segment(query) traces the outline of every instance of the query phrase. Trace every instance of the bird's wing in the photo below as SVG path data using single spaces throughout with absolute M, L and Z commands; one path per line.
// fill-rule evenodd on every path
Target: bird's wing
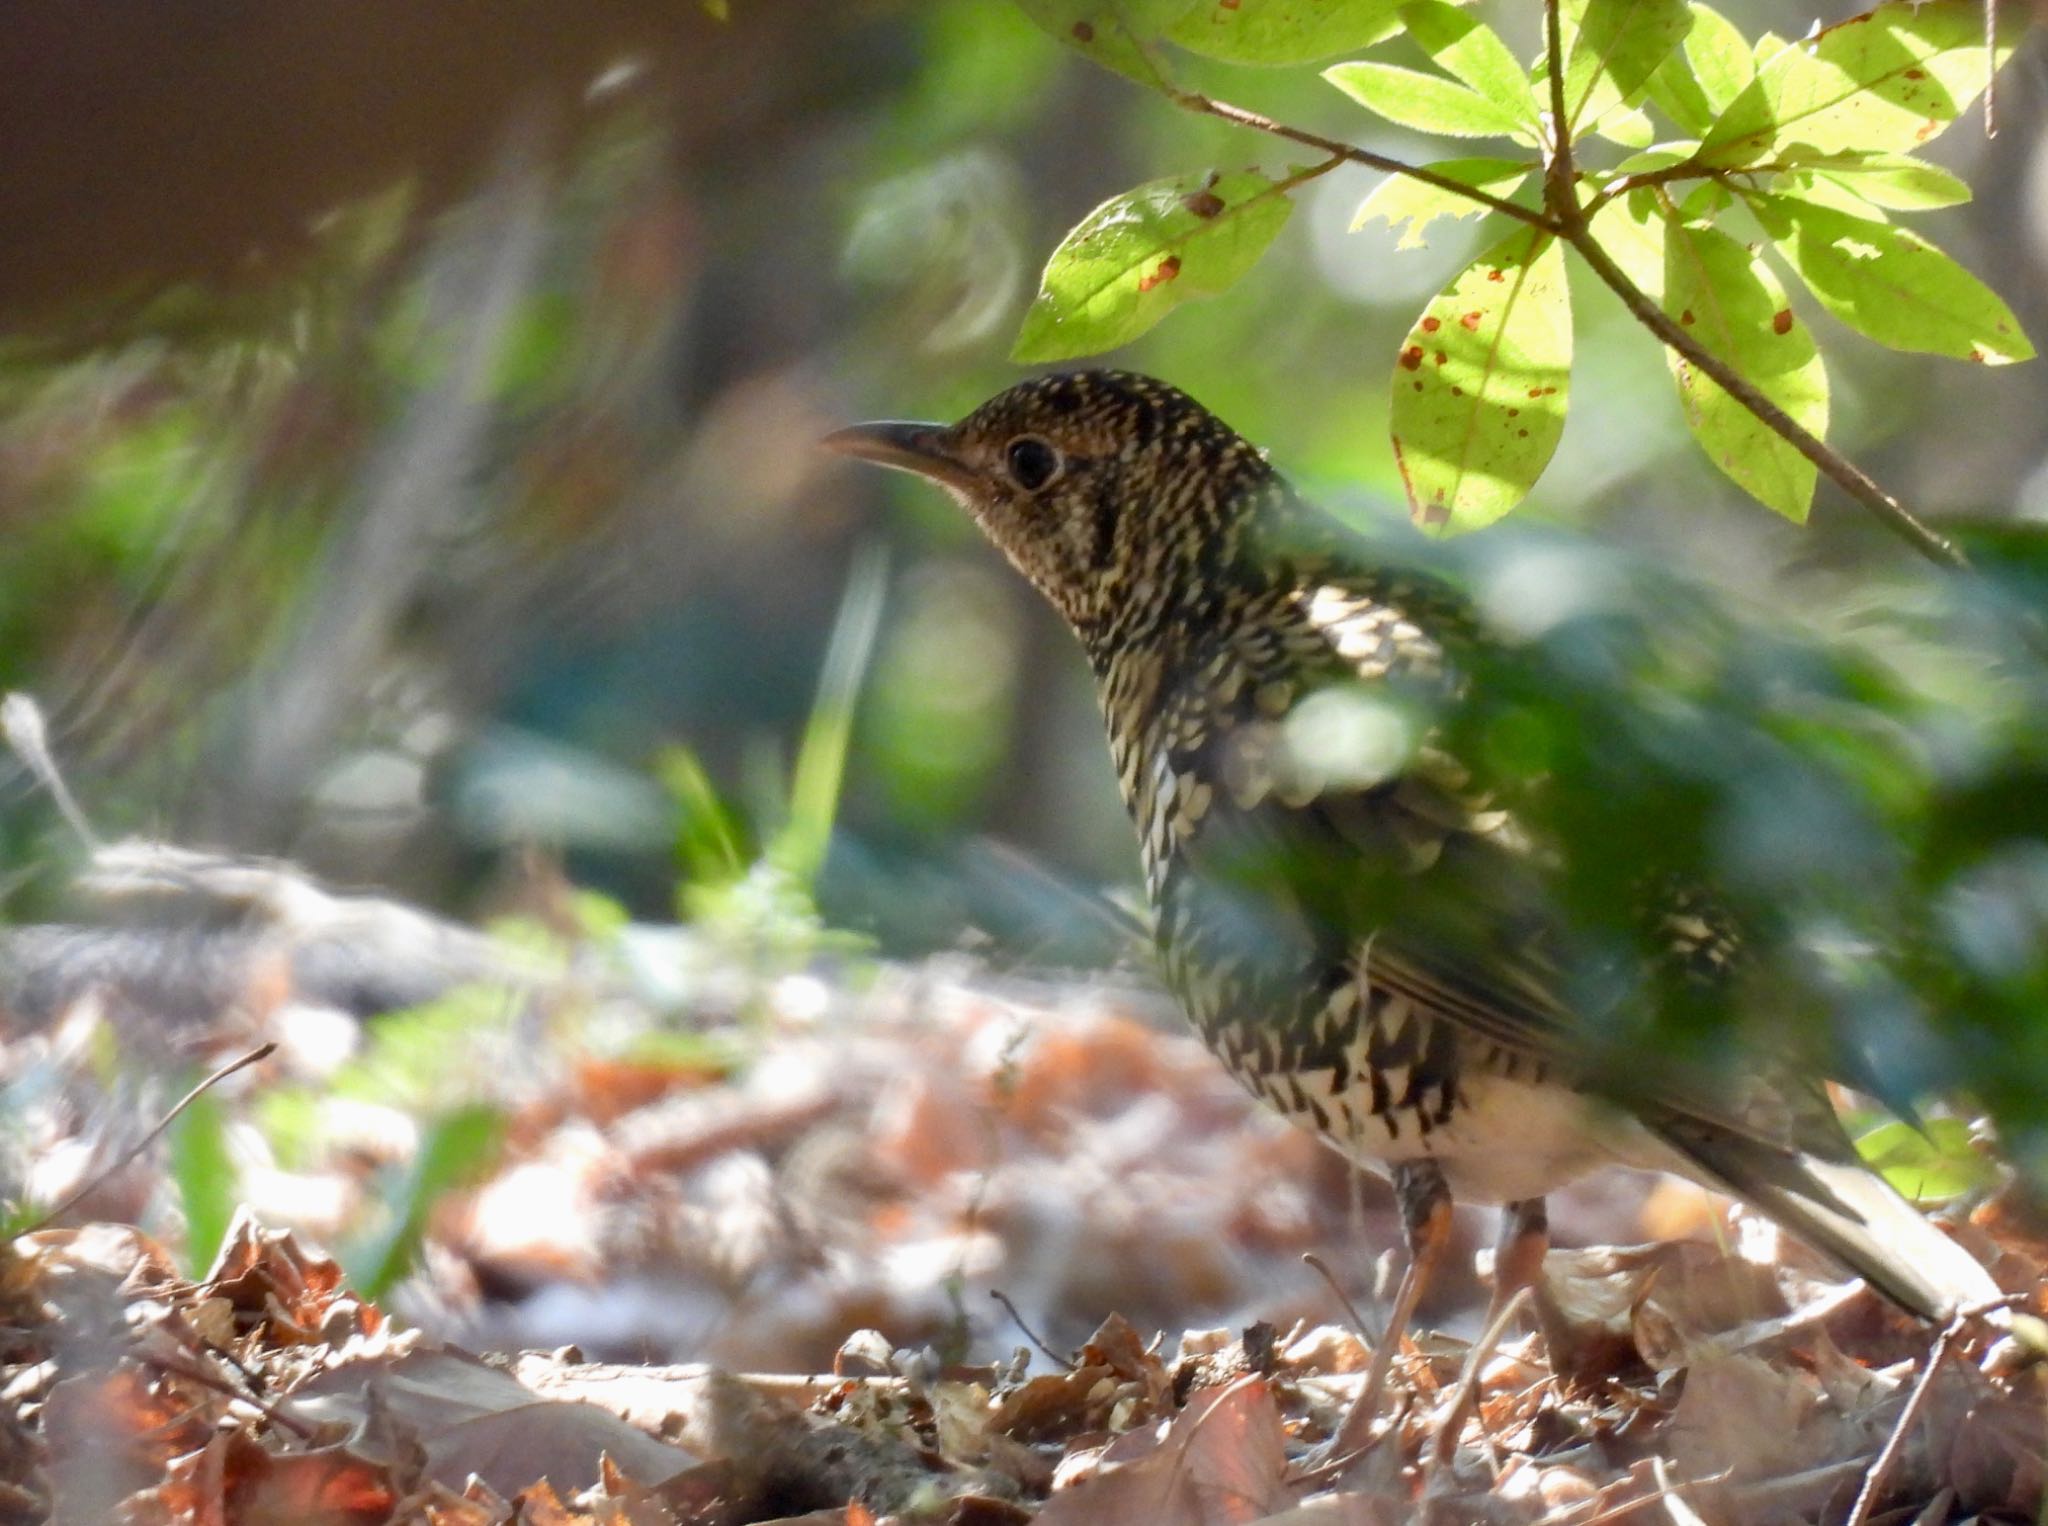
M 1239 916 L 1241 946 L 1285 960 L 1307 942 L 1327 961 L 1355 960 L 1370 986 L 1409 998 L 1488 1042 L 1536 1058 L 1555 1073 L 1579 1076 L 1614 1033 L 1568 995 L 1602 984 L 1562 974 L 1557 916 L 1547 893 L 1552 850 L 1530 838 L 1509 797 L 1483 787 L 1445 750 L 1431 710 L 1458 702 L 1456 655 L 1435 633 L 1471 628 L 1454 595 L 1425 583 L 1370 577 L 1304 587 L 1291 639 L 1262 641 L 1217 685 L 1213 671 L 1185 687 L 1181 716 L 1164 724 L 1169 769 L 1221 782 L 1181 855 L 1188 875 L 1213 887 L 1212 904 L 1235 908 L 1251 897 L 1278 899 L 1265 917 Z M 1749 1071 L 1760 1095 L 1735 1095 L 1711 1076 L 1622 1077 L 1628 1104 L 1781 1148 L 1840 1136 L 1820 1123 L 1826 1100 L 1810 1085 Z M 1678 958 L 1698 956 L 1702 917 L 1686 902 Z M 1617 971 L 1608 988 L 1630 993 L 1632 972 Z M 1299 929 L 1293 951 L 1274 932 Z

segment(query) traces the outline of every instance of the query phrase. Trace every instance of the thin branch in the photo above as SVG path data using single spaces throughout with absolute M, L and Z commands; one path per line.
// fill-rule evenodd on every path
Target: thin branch
M 1560 234 L 1646 328 L 1721 388 L 1929 561 L 1951 568 L 1966 569 L 1971 565 L 1959 547 L 1905 508 L 1865 472 L 1808 431 L 1740 373 L 1707 350 L 1646 295 L 1612 259 L 1582 221 Z
M 1866 1526 L 1885 1485 L 1903 1449 L 1904 1442 L 1919 1414 L 1926 1404 L 1937 1372 L 1968 1318 L 1967 1313 L 1954 1319 L 1935 1340 L 1924 1367 L 1881 1450 L 1866 1476 L 1846 1526 Z
M 1549 155 L 1545 178 L 1545 205 L 1562 230 L 1581 221 L 1576 194 L 1572 146 L 1572 125 L 1567 118 L 1562 43 L 1562 27 L 1558 0 L 1544 0 L 1544 23 L 1551 124 Z
M 40 1217 L 15 1233 L 16 1237 L 37 1232 L 56 1220 L 135 1159 L 169 1128 L 172 1123 L 205 1092 L 231 1075 L 270 1056 L 277 1048 L 276 1042 L 266 1042 L 216 1070 L 196 1085 L 136 1142 L 116 1159 L 83 1183 Z
M 1336 161 L 1347 162 L 1410 178 L 1478 203 L 1522 223 L 1554 233 L 1559 230 L 1550 216 L 1494 195 L 1440 173 L 1281 122 L 1258 113 L 1194 92 L 1175 92 L 1171 99 L 1185 108 L 1318 150 Z

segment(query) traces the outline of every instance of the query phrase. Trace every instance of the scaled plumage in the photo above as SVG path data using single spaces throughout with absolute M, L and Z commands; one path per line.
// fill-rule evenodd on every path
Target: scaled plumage
M 1591 1082 L 1584 1015 L 1574 1011 L 1543 889 L 1554 845 L 1531 843 L 1512 794 L 1449 754 L 1435 717 L 1462 694 L 1483 628 L 1457 595 L 1422 574 L 1366 562 L 1337 526 L 1297 498 L 1256 449 L 1182 392 L 1142 375 L 1093 371 L 1028 380 L 954 425 L 864 424 L 831 437 L 835 449 L 923 475 L 948 489 L 1075 630 L 1094 670 L 1120 789 L 1138 833 L 1165 974 L 1212 1050 L 1256 1094 L 1397 1183 L 1416 1245 L 1449 1196 L 1515 1205 L 1517 1223 L 1541 1233 L 1541 1196 L 1605 1162 L 1672 1170 L 1743 1197 L 1917 1315 L 1941 1322 L 1999 1292 L 1983 1268 L 1861 1164 L 1815 1077 L 1783 1058 L 1760 1055 L 1736 1084 L 1690 1075 L 1645 1075 L 1620 1092 Z M 1710 982 L 1730 960 L 1734 937 L 1698 896 L 1675 892 L 1656 907 L 1674 962 Z

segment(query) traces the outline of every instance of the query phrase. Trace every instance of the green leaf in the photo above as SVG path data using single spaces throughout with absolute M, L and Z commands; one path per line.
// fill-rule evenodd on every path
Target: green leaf
M 1934 245 L 1907 230 L 1798 197 L 1757 193 L 1744 197 L 1768 233 L 1823 306 L 1848 326 L 1893 349 L 1937 354 L 1995 365 L 2030 359 L 2034 353 L 2013 314 L 1994 292 Z
M 1667 225 L 1662 307 L 1710 352 L 1730 366 L 1814 436 L 1824 436 L 1828 415 L 1828 381 L 1811 333 L 1790 309 L 1783 288 L 1758 255 L 1727 235 L 1707 226 Z M 1744 490 L 1786 518 L 1804 522 L 1817 475 L 1812 463 L 1675 351 L 1667 350 L 1688 427 L 1709 458 Z
M 1755 66 L 1749 45 L 1738 27 L 1706 3 L 1694 3 L 1689 7 L 1694 21 L 1683 43 L 1684 60 L 1691 66 L 1692 77 L 1714 113 L 1723 112 L 1754 78 Z
M 210 1091 L 195 1098 L 171 1127 L 169 1172 L 177 1186 L 186 1225 L 185 1260 L 193 1276 L 202 1276 L 219 1250 L 234 1211 L 236 1174 L 226 1143 L 224 1114 L 215 1096 Z
M 1170 41 L 1192 52 L 1231 63 L 1272 66 L 1299 65 L 1360 50 L 1386 38 L 1397 29 L 1396 10 L 1400 0 L 1211 0 L 1194 6 L 1164 33 Z
M 1454 136 L 1521 136 L 1529 131 L 1517 114 L 1474 90 L 1446 78 L 1387 63 L 1364 61 L 1336 65 L 1324 71 L 1323 77 L 1360 104 L 1388 120 L 1419 131 Z
M 1400 19 L 1409 37 L 1422 48 L 1439 68 L 1513 115 L 1533 137 L 1540 126 L 1540 114 L 1524 67 L 1493 29 L 1442 0 L 1413 0 L 1400 8 Z
M 812 892 L 826 859 L 841 793 L 857 704 L 879 629 L 887 588 L 887 553 L 882 546 L 870 544 L 855 559 L 831 633 L 819 681 L 792 772 L 787 817 L 767 847 L 765 857 L 806 892 Z
M 413 1265 L 434 1203 L 445 1193 L 477 1179 L 497 1153 L 505 1122 L 496 1108 L 477 1103 L 460 1108 L 437 1119 L 426 1131 L 411 1168 L 387 1199 L 394 1215 L 378 1240 L 347 1257 L 354 1285 L 365 1298 L 377 1300 L 405 1275 Z
M 1754 65 L 1748 43 L 1736 27 L 1707 4 L 1691 4 L 1692 26 L 1685 36 L 1682 51 L 1668 56 L 1648 82 L 1647 96 L 1683 130 L 1696 137 L 1703 136 L 1715 120 L 1754 78 Z
M 1509 512 L 1529 491 L 1556 448 L 1564 426 L 1572 348 L 1571 314 L 1562 246 L 1542 230 L 1520 229 L 1480 256 L 1428 305 L 1397 358 L 1391 409 L 1393 445 L 1415 522 L 1433 532 L 1454 533 L 1488 525 Z
M 1655 301 L 1661 299 L 1665 278 L 1668 223 L 1655 190 L 1642 187 L 1602 204 L 1591 219 L 1590 231 L 1594 239 L 1633 282 Z
M 1148 86 L 1166 88 L 1168 83 L 1154 45 L 1192 8 L 1195 0 L 1016 0 L 1020 8 L 1039 28 L 1100 64 Z
M 1900 1120 L 1887 1121 L 1861 1135 L 1855 1142 L 1865 1163 L 1882 1174 L 1894 1189 L 1913 1202 L 1925 1204 L 1947 1201 L 1986 1187 L 1996 1181 L 1997 1170 L 1972 1140 L 1969 1124 L 1957 1118 L 1938 1117 L 1927 1120 L 1925 1134 Z
M 1393 229 L 1401 232 L 1396 249 L 1425 247 L 1424 233 L 1430 223 L 1441 217 L 1465 218 L 1489 210 L 1481 202 L 1404 175 L 1388 175 L 1362 202 L 1350 226 L 1354 232 L 1375 218 L 1384 218 Z M 1428 170 L 1502 198 L 1510 197 L 1528 178 L 1536 166 L 1529 163 L 1495 158 L 1476 157 L 1442 161 L 1425 166 Z
M 1771 183 L 1774 191 L 1834 207 L 1848 214 L 1882 222 L 1890 221 L 1885 212 L 1856 193 L 1848 182 L 1802 168 L 1784 172 L 1774 176 Z
M 1571 0 L 1564 9 L 1574 23 L 1566 47 L 1564 93 L 1566 125 L 1573 136 L 1595 129 L 1596 120 L 1617 106 L 1632 106 L 1662 63 L 1682 41 L 1693 23 L 1685 0 Z
M 1774 53 L 1706 135 L 1703 159 L 1716 166 L 1739 166 L 1771 159 L 1776 150 L 1796 144 L 1817 151 L 1910 151 L 1940 133 L 1984 88 L 1987 65 L 1981 0 L 1894 0 Z M 1996 59 L 2002 64 L 2023 24 L 2014 6 L 2001 7 Z
M 1864 200 L 1878 206 L 1901 211 L 1931 210 L 1966 203 L 1972 199 L 1971 187 L 1951 172 L 1910 156 L 1884 154 L 1836 155 L 1847 162 L 1811 165 Z
M 1025 317 L 1012 357 L 1025 362 L 1061 360 L 1114 348 L 1143 334 L 1183 300 L 1224 292 L 1250 269 L 1285 224 L 1293 207 L 1281 185 L 1256 170 L 1169 178 L 1150 182 L 1102 204 L 1067 235 L 1048 261 L 1037 297 Z

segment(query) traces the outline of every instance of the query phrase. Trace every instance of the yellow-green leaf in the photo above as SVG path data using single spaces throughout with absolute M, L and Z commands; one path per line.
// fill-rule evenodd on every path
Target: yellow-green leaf
M 1019 361 L 1050 361 L 1095 353 L 1121 345 L 1143 333 L 1185 299 L 1220 293 L 1246 274 L 1285 224 L 1293 207 L 1281 185 L 1258 171 L 1174 177 L 1150 182 L 1101 204 L 1060 243 L 1047 264 L 1037 297 L 1026 315 L 1012 355 Z
M 1778 149 L 1796 144 L 1825 153 L 1845 150 L 1908 152 L 1937 135 L 1983 90 L 1988 76 L 1982 0 L 1891 0 L 1875 9 L 1779 49 L 1762 63 L 1754 80 L 1728 106 L 1706 137 L 1703 158 L 1708 164 L 1733 167 L 1772 159 Z M 2024 23 L 2017 6 L 2001 6 L 1994 61 L 2002 65 Z
M 1324 71 L 1324 78 L 1360 104 L 1388 120 L 1419 131 L 1454 136 L 1526 136 L 1530 130 L 1518 114 L 1474 90 L 1448 78 L 1377 61 L 1362 61 L 1336 65 Z
M 1539 111 L 1524 67 L 1493 28 L 1442 0 L 1412 0 L 1401 7 L 1400 18 L 1407 34 L 1446 73 L 1503 108 L 1533 134 L 1540 125 Z
M 1702 345 L 1817 438 L 1824 435 L 1828 417 L 1828 380 L 1811 333 L 1792 310 L 1780 282 L 1761 258 L 1736 240 L 1708 226 L 1666 225 L 1663 309 Z M 1710 460 L 1747 492 L 1783 516 L 1802 523 L 1808 511 L 1817 474 L 1814 465 L 1713 381 L 1676 352 L 1667 349 L 1688 427 Z
M 1693 23 L 1685 0 L 1574 0 L 1566 5 L 1566 16 L 1574 22 L 1567 44 L 1564 85 L 1566 125 L 1574 136 L 1596 129 L 1598 119 L 1617 107 L 1632 108 L 1662 63 L 1682 41 Z M 1639 134 L 1628 131 L 1622 141 L 1635 142 Z M 1646 127 L 1639 136 L 1643 144 L 1651 140 Z
M 1165 33 L 1168 40 L 1195 53 L 1233 63 L 1270 66 L 1299 65 L 1360 50 L 1391 35 L 1397 29 L 1396 10 L 1400 0 L 1208 0 L 1183 14 Z
M 1931 243 L 1904 229 L 1790 195 L 1754 194 L 1746 198 L 1765 229 L 1820 302 L 1841 321 L 1890 348 L 1942 355 L 1994 365 L 2030 359 L 2035 352 L 2006 304 L 1984 284 Z
M 1521 501 L 1547 464 L 1563 431 L 1572 348 L 1572 326 L 1563 249 L 1552 236 L 1535 229 L 1520 229 L 1479 257 L 1427 306 L 1396 359 L 1391 410 L 1393 445 L 1415 522 L 1434 533 L 1454 533 L 1491 524 Z
M 1383 218 L 1400 234 L 1396 249 L 1424 247 L 1423 234 L 1430 223 L 1442 217 L 1465 218 L 1488 210 L 1481 202 L 1404 175 L 1388 175 L 1364 200 L 1350 225 L 1354 232 L 1375 218 Z M 1532 163 L 1493 158 L 1477 157 L 1442 161 L 1425 166 L 1430 171 L 1501 198 L 1509 197 L 1526 181 L 1535 167 Z

